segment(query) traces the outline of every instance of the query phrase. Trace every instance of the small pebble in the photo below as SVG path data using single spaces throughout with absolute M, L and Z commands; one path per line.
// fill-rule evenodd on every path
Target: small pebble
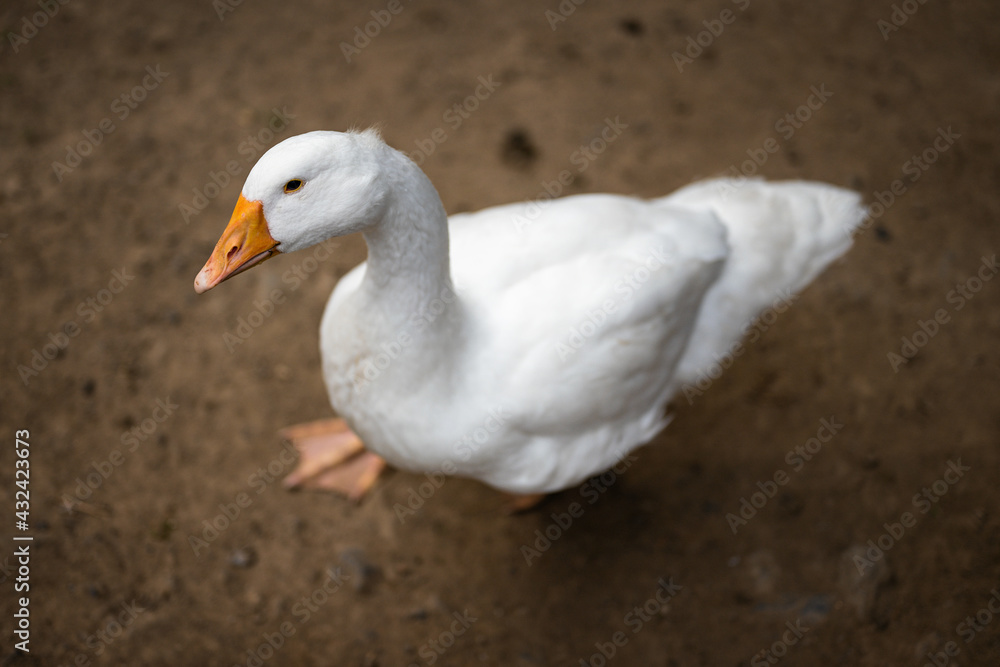
M 417 608 L 406 614 L 406 619 L 411 620 L 424 620 L 428 617 L 428 613 L 426 609 L 422 608 Z
M 526 130 L 522 128 L 516 128 L 508 131 L 501 150 L 502 159 L 511 166 L 522 169 L 527 168 L 538 159 L 538 151 Z
M 247 546 L 234 550 L 230 555 L 230 564 L 235 567 L 240 568 L 249 568 L 256 564 L 257 560 L 257 554 L 253 547 Z
M 619 26 L 624 32 L 634 37 L 641 36 L 645 31 L 643 23 L 637 19 L 625 19 L 620 22 Z
M 361 593 L 369 592 L 374 582 L 380 574 L 380 568 L 369 560 L 364 550 L 359 547 L 350 547 L 343 550 L 340 554 L 340 561 L 348 571 L 350 581 L 356 592 Z
M 770 596 L 775 590 L 778 579 L 781 573 L 780 568 L 771 552 L 766 550 L 761 550 L 748 555 L 744 562 L 745 571 L 748 576 L 748 582 L 754 597 L 758 599 Z

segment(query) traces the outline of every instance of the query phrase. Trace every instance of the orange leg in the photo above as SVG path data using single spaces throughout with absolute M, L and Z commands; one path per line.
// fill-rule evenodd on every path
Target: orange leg
M 298 487 L 331 491 L 344 495 L 352 501 L 359 501 L 371 488 L 385 466 L 384 459 L 365 450 L 363 444 L 342 419 L 326 419 L 292 426 L 281 430 L 279 436 L 291 442 L 300 452 L 299 465 L 284 479 L 284 485 L 288 488 Z
M 548 495 L 544 493 L 539 493 L 535 494 L 503 494 L 510 500 L 506 505 L 506 510 L 508 514 L 514 514 L 524 512 L 533 508 L 542 502 Z

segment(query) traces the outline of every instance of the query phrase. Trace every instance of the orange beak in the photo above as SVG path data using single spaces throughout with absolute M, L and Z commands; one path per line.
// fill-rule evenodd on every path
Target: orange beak
M 229 223 L 218 242 L 211 256 L 197 276 L 194 283 L 195 291 L 200 294 L 214 287 L 225 280 L 263 262 L 279 252 L 277 248 L 279 244 L 271 235 L 263 211 L 263 204 L 258 201 L 247 201 L 241 193 Z

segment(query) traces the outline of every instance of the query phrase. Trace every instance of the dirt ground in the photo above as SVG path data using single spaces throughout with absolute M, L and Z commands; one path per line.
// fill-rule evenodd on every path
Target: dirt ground
M 613 3 L 375 2 L 353 7 L 238 0 L 104 3 L 8 2 L 0 12 L 0 277 L 3 295 L 0 484 L 3 512 L 0 656 L 3 665 L 915 665 L 994 665 L 1000 663 L 1000 411 L 1000 314 L 997 110 L 1000 106 L 1000 8 L 992 2 L 759 2 L 748 0 Z M 388 141 L 421 162 L 451 213 L 540 196 L 565 169 L 574 177 L 563 193 L 612 192 L 658 197 L 699 178 L 725 173 L 822 180 L 860 190 L 873 209 L 853 248 L 787 307 L 764 314 L 739 355 L 673 404 L 673 424 L 617 472 L 552 497 L 530 513 L 507 517 L 499 494 L 475 482 L 391 472 L 362 504 L 280 487 L 293 461 L 275 434 L 284 425 L 332 415 L 318 370 L 318 322 L 337 278 L 366 256 L 361 238 L 343 238 L 336 249 L 281 257 L 201 297 L 191 284 L 226 223 L 249 167 L 267 147 L 295 133 L 377 124 Z M 15 528 L 16 430 L 30 431 L 29 530 Z M 28 597 L 30 654 L 14 649 L 21 597 Z M 27 578 L 14 552 L 28 544 Z

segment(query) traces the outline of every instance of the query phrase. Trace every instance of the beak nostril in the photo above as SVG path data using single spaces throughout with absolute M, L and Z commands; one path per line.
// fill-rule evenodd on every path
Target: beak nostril
M 227 254 L 227 261 L 231 259 L 234 254 L 239 250 L 239 246 L 233 246 L 229 251 Z

